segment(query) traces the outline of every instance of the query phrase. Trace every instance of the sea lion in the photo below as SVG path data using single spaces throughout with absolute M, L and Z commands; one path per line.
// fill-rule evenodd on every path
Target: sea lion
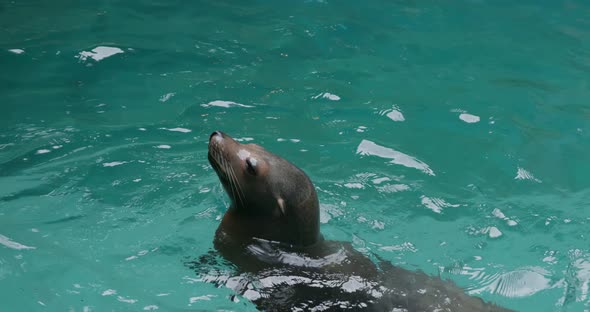
M 466 294 L 454 283 L 419 272 L 413 272 L 393 265 L 375 255 L 365 255 L 354 249 L 350 243 L 324 240 L 320 232 L 319 217 L 319 202 L 312 182 L 302 170 L 286 160 L 255 144 L 241 144 L 222 132 L 216 131 L 210 135 L 208 157 L 231 202 L 215 234 L 214 245 L 216 250 L 236 267 L 238 274 L 230 278 L 222 274 L 216 277 L 214 272 L 202 272 L 204 258 L 198 263 L 193 263 L 192 267 L 201 271 L 204 280 L 226 285 L 253 302 L 258 308 L 266 311 L 349 310 L 384 311 L 451 311 L 456 312 L 511 311 Z

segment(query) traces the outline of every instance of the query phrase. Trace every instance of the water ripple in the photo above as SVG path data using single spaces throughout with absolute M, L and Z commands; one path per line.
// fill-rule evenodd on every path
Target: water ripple
M 551 288 L 555 286 L 550 280 L 551 273 L 543 268 L 539 267 L 525 267 L 513 271 L 488 275 L 481 269 L 476 269 L 465 267 L 461 272 L 462 275 L 469 275 L 472 280 L 479 282 L 479 286 L 475 286 L 474 288 L 469 290 L 469 294 L 479 294 L 487 292 L 513 298 L 524 297 L 530 296 L 534 294 Z

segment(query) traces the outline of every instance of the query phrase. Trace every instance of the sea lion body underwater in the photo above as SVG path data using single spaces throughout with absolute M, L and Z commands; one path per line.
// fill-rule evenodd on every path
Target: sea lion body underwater
M 255 144 L 241 144 L 222 132 L 216 131 L 210 135 L 208 158 L 230 199 L 231 203 L 216 232 L 214 246 L 221 255 L 235 266 L 240 274 L 238 279 L 221 278 L 217 280 L 253 302 L 258 308 L 267 311 L 305 311 L 309 310 L 328 311 L 350 310 L 377 311 L 451 311 L 455 312 L 510 311 L 466 294 L 452 282 L 429 276 L 421 272 L 412 272 L 378 259 L 374 262 L 367 256 L 354 249 L 350 243 L 324 240 L 320 232 L 319 205 L 315 188 L 307 175 L 293 164 Z

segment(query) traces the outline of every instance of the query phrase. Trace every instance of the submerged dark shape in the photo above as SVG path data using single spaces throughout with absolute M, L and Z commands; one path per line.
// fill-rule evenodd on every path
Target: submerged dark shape
M 212 269 L 211 264 L 215 262 L 214 255 L 205 256 L 190 265 L 198 270 L 203 280 L 225 285 L 251 301 L 260 309 L 266 311 L 338 311 L 342 310 L 383 311 L 510 311 L 469 295 L 453 283 L 419 272 L 410 271 L 381 260 L 375 255 L 366 255 L 354 249 L 350 243 L 324 240 L 319 229 L 319 204 L 313 184 L 304 172 L 286 160 L 255 144 L 241 144 L 222 132 L 216 131 L 210 136 L 208 157 L 230 199 L 231 203 L 216 232 L 214 246 L 221 256 L 235 266 L 238 272 L 232 276 Z M 203 266 L 210 271 L 203 272 Z

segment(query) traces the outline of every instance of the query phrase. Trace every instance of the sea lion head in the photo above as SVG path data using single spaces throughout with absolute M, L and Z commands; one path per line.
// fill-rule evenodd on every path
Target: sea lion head
M 208 158 L 232 203 L 223 219 L 231 217 L 231 227 L 241 227 L 240 235 L 252 235 L 253 237 L 277 241 L 293 245 L 303 246 L 315 243 L 320 238 L 319 227 L 319 205 L 317 195 L 313 184 L 304 172 L 288 161 L 255 144 L 241 144 L 223 132 L 216 131 L 211 134 L 209 141 Z

